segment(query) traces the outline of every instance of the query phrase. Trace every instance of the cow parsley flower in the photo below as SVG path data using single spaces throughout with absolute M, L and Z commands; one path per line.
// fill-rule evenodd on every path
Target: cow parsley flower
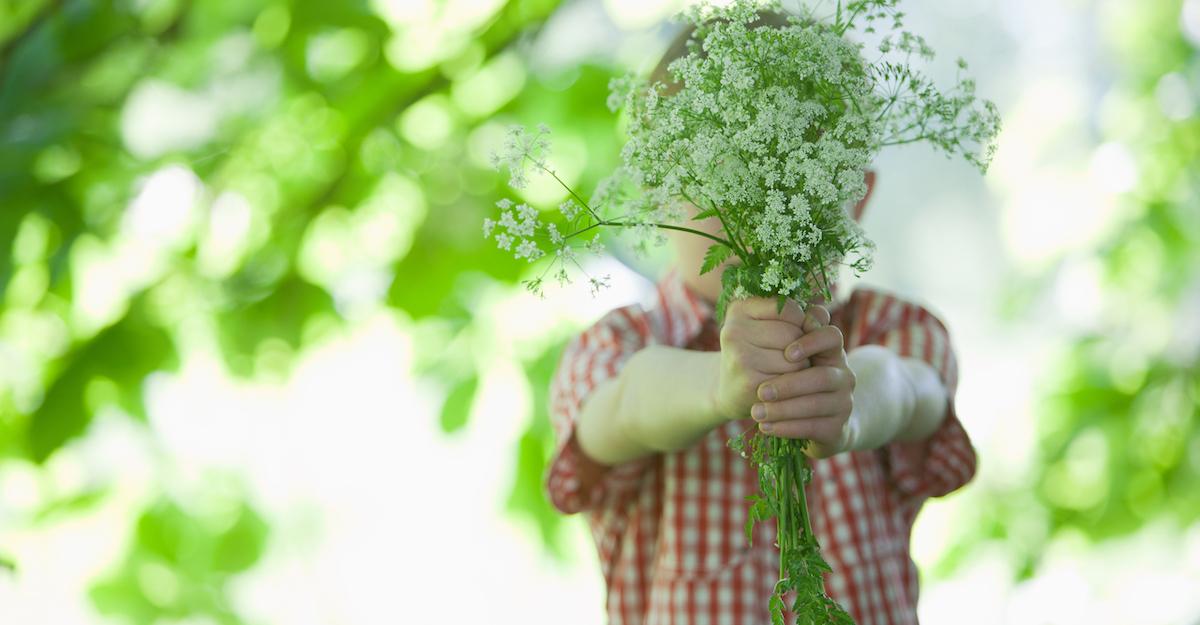
M 516 258 L 526 258 L 529 262 L 533 262 L 542 257 L 544 253 L 536 244 L 532 239 L 524 239 L 518 246 L 515 253 Z
M 544 124 L 539 124 L 537 132 L 530 135 L 521 125 L 511 125 L 507 130 L 502 149 L 491 155 L 491 164 L 496 170 L 506 166 L 510 173 L 509 185 L 516 189 L 526 188 L 528 181 L 528 168 L 530 164 L 544 169 L 550 146 L 548 136 L 551 130 Z
M 729 299 L 749 295 L 790 297 L 803 302 L 824 293 L 839 264 L 868 268 L 874 247 L 847 210 L 867 194 L 863 174 L 882 147 L 925 141 L 948 156 L 960 156 L 985 172 L 994 152 L 1000 121 L 993 103 L 975 99 L 975 82 L 961 75 L 967 64 L 959 58 L 954 86 L 945 90 L 908 64 L 910 58 L 933 59 L 934 51 L 921 36 L 906 30 L 895 0 L 847 0 L 830 16 L 818 16 L 811 9 L 768 24 L 760 21 L 763 11 L 781 12 L 776 1 L 735 0 L 723 6 L 698 3 L 681 15 L 692 31 L 686 53 L 668 64 L 666 82 L 623 76 L 610 81 L 609 108 L 625 112 L 628 140 L 621 152 L 622 165 L 598 185 L 588 202 L 564 184 L 568 197 L 557 208 L 565 227 L 550 229 L 528 205 L 502 204 L 500 222 L 485 222 L 485 234 L 519 238 L 515 255 L 529 260 L 533 252 L 523 243 L 545 233 L 557 270 L 576 262 L 573 240 L 599 227 L 615 228 L 632 236 L 636 253 L 665 243 L 664 229 L 669 228 L 708 237 L 714 245 L 708 270 L 732 256 L 740 262 L 730 265 L 718 312 Z M 533 133 L 513 125 L 492 162 L 509 170 L 511 186 L 523 188 L 532 172 L 547 174 L 562 183 L 548 163 L 550 129 L 541 124 Z M 690 229 L 687 217 L 691 206 L 722 223 L 717 236 Z M 884 30 L 876 58 L 868 60 L 850 36 L 856 31 L 872 33 Z M 594 237 L 585 249 L 598 253 L 603 248 Z
M 559 205 L 559 210 L 567 221 L 574 221 L 583 211 L 583 209 L 574 199 L 568 198 Z
M 591 291 L 594 297 L 602 288 L 605 288 L 611 286 L 611 274 L 605 274 L 607 275 L 596 277 L 590 277 L 589 282 L 591 286 Z

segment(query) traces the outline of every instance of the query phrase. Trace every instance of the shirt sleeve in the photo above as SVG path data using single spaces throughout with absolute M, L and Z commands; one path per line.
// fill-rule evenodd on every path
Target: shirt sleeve
M 943 322 L 922 306 L 880 293 L 872 293 L 866 297 L 868 314 L 875 319 L 866 324 L 870 330 L 864 333 L 862 344 L 878 344 L 889 348 L 901 356 L 917 358 L 929 364 L 937 373 L 948 393 L 947 413 L 937 430 L 923 440 L 906 442 L 894 441 L 880 448 L 890 483 L 904 502 L 917 505 L 926 498 L 944 496 L 965 485 L 975 474 L 977 456 L 970 440 L 957 416 L 955 401 L 958 377 L 957 362 L 947 329 Z
M 562 513 L 570 514 L 599 507 L 605 501 L 621 498 L 635 490 L 654 456 L 615 465 L 601 463 L 587 456 L 579 446 L 576 435 L 576 424 L 581 408 L 594 389 L 604 381 L 614 378 L 631 356 L 645 345 L 649 331 L 635 306 L 612 311 L 569 343 L 565 349 L 551 383 L 549 409 L 556 440 L 555 449 L 545 473 L 545 488 L 551 504 Z

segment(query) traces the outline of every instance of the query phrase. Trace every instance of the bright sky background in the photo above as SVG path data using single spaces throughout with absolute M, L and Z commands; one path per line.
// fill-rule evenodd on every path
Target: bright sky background
M 197 348 L 179 373 L 157 377 L 147 387 L 151 428 L 165 448 L 120 414 L 100 415 L 92 435 L 55 455 L 45 476 L 10 460 L 0 471 L 0 515 L 34 509 L 44 493 L 67 490 L 103 470 L 121 486 L 96 514 L 0 533 L 0 541 L 23 566 L 19 585 L 0 573 L 0 623 L 79 625 L 103 622 L 86 600 L 86 584 L 123 553 L 130 513 L 154 493 L 150 475 L 162 472 L 177 493 L 240 479 L 273 525 L 270 549 L 260 565 L 239 579 L 235 595 L 249 617 L 280 624 L 442 623 L 469 618 L 502 623 L 596 625 L 602 622 L 602 581 L 582 519 L 572 521 L 574 563 L 561 566 L 542 556 L 536 534 L 501 513 L 529 396 L 513 359 L 577 330 L 614 306 L 641 299 L 650 285 L 644 279 L 613 262 L 613 288 L 593 300 L 583 288 L 549 291 L 545 302 L 517 290 L 486 290 L 475 315 L 494 321 L 494 342 L 476 357 L 490 366 L 469 428 L 450 440 L 436 427 L 441 390 L 416 383 L 410 373 L 413 336 L 423 330 L 399 313 L 367 306 L 355 332 L 326 339 L 306 351 L 290 380 L 250 384 L 228 380 L 213 355 Z M 1032 403 L 1047 357 L 1071 330 L 1089 325 L 1102 298 L 1094 264 L 1079 253 L 1113 222 L 1115 194 L 1128 189 L 1139 175 L 1121 144 L 1098 142 L 1112 70 L 1097 42 L 1122 3 L 1079 0 L 923 0 L 904 3 L 911 26 L 943 54 L 946 72 L 957 54 L 969 61 L 982 95 L 997 102 L 1006 122 L 997 159 L 986 178 L 923 147 L 885 152 L 878 162 L 879 181 L 864 224 L 878 246 L 875 268 L 861 280 L 925 302 L 948 323 L 960 361 L 959 414 L 981 455 L 978 483 L 1020 483 L 1033 447 Z M 1132 537 L 1095 550 L 1071 536 L 1053 543 L 1042 574 L 1016 585 L 1004 545 L 989 548 L 951 580 L 924 580 L 920 613 L 924 624 L 1193 625 L 1200 608 L 1200 525 L 1181 536 L 1166 527 L 1150 526 Z M 653 63 L 670 33 L 655 25 L 678 4 L 653 0 L 579 0 L 563 8 L 539 37 L 535 70 L 603 55 L 640 70 Z M 184 167 L 154 173 L 129 211 L 129 237 L 170 246 L 192 207 L 162 198 L 194 195 L 201 182 Z M 969 489 L 928 505 L 918 520 L 912 551 L 921 566 L 937 561 L 967 506 L 988 505 Z M 1038 271 L 1065 258 L 1052 300 L 1037 303 L 1033 317 L 1006 324 L 997 315 L 998 287 L 1016 272 Z M 148 155 L 195 138 L 153 116 L 131 116 L 125 132 L 131 145 Z M 158 247 L 96 249 L 96 269 L 126 276 L 121 288 L 136 289 Z M 206 125 L 214 120 L 212 107 L 167 85 L 152 85 L 134 96 L 134 107 L 166 97 Z M 393 22 L 415 29 L 432 14 L 429 1 L 374 2 Z M 452 33 L 488 14 L 494 3 L 459 1 L 462 24 L 442 24 L 421 36 Z M 86 318 L 100 324 L 120 307 L 103 292 L 82 298 Z M 231 197 L 221 221 L 235 239 L 252 229 L 237 197 Z M 422 63 L 438 49 L 430 45 L 388 52 L 398 65 Z M 1180 19 L 1200 37 L 1200 2 L 1191 1 Z M 1178 112 L 1195 103 L 1181 102 L 1168 83 L 1161 100 Z M 355 42 L 333 36 L 319 44 L 353 52 Z M 145 584 L 170 593 L 159 572 L 146 571 Z M 138 217 L 159 203 L 175 207 L 149 220 Z M 371 289 L 370 272 L 352 287 Z M 401 232 L 388 245 L 407 245 Z

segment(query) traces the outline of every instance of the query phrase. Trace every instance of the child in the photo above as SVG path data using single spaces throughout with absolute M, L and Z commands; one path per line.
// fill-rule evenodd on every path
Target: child
M 694 235 L 672 233 L 676 262 L 657 285 L 654 307 L 629 306 L 613 310 L 568 344 L 551 386 L 551 405 L 558 444 L 547 471 L 546 488 L 553 505 L 564 513 L 585 512 L 596 543 L 607 588 L 607 611 L 611 625 L 764 625 L 770 622 L 767 602 L 780 571 L 774 521 L 756 525 L 751 546 L 744 535 L 748 495 L 756 491 L 758 479 L 748 462 L 725 445 L 730 438 L 757 426 L 766 434 L 809 439 L 814 476 L 807 492 L 813 528 L 833 572 L 826 575 L 826 589 L 860 625 L 916 624 L 917 572 L 908 548 L 912 523 L 925 498 L 944 495 L 964 485 L 975 472 L 975 453 L 955 414 L 956 362 L 945 326 L 925 308 L 877 289 L 858 288 L 842 303 L 811 302 L 805 314 L 793 301 L 779 314 L 773 299 L 754 298 L 731 304 L 722 327 L 716 326 L 713 304 L 720 290 L 720 268 L 701 277 L 699 271 L 708 242 Z M 659 64 L 658 75 L 683 51 L 684 32 Z M 874 173 L 867 173 L 868 192 L 852 213 L 859 220 L 874 184 Z M 700 225 L 714 234 L 720 225 L 709 219 Z

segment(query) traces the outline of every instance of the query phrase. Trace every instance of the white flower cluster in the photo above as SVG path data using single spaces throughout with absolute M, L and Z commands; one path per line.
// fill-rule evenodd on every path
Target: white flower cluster
M 532 237 L 546 226 L 540 220 L 536 209 L 524 203 L 514 206 L 510 199 L 502 199 L 496 204 L 503 211 L 499 222 L 489 219 L 484 220 L 483 228 L 485 239 L 494 235 L 499 248 L 512 251 L 516 245 L 515 254 L 517 258 L 524 258 L 532 262 L 544 256 L 544 252 L 537 246 Z
M 605 249 L 598 232 L 593 233 L 592 238 L 577 244 L 574 240 L 601 224 L 580 225 L 591 209 L 572 198 L 563 201 L 558 208 L 570 232 L 562 232 L 558 223 L 544 220 L 538 210 L 525 203 L 514 204 L 512 200 L 505 198 L 495 204 L 501 211 L 499 221 L 486 217 L 483 222 L 483 234 L 485 238 L 493 238 L 500 249 L 513 252 L 516 259 L 524 259 L 531 263 L 548 255 L 546 249 L 553 250 L 553 261 L 539 277 L 526 281 L 527 288 L 540 295 L 544 278 L 552 269 L 557 269 L 554 276 L 561 285 L 572 282 L 566 266 L 570 264 L 582 270 L 579 260 L 579 252 L 602 255 Z M 508 166 L 510 173 L 509 184 L 515 188 L 524 188 L 530 167 L 554 175 L 547 165 L 548 139 L 549 129 L 542 124 L 535 134 L 529 134 L 520 126 L 509 127 L 503 150 L 492 155 L 493 166 Z M 587 276 L 593 292 L 608 285 L 608 276 L 597 277 Z
M 993 104 L 975 100 L 973 80 L 960 78 L 952 90 L 940 92 L 928 78 L 908 67 L 910 57 L 933 58 L 933 51 L 921 37 L 901 29 L 903 14 L 896 9 L 897 0 L 851 0 L 837 3 L 837 13 L 824 20 L 810 13 L 765 23 L 762 16 L 782 14 L 777 1 L 734 0 L 726 6 L 696 5 L 683 14 L 694 30 L 686 54 L 667 66 L 673 85 L 624 77 L 611 81 L 608 107 L 626 109 L 629 139 L 622 152 L 623 165 L 598 186 L 588 203 L 564 184 L 571 197 L 558 207 L 568 231 L 537 221 L 537 211 L 521 205 L 484 227 L 501 247 L 532 262 L 543 255 L 532 236 L 543 231 L 553 247 L 560 280 L 566 279 L 563 264 L 576 263 L 569 240 L 604 225 L 634 233 L 636 252 L 664 242 L 663 228 L 689 231 L 714 240 L 705 272 L 732 255 L 741 261 L 727 270 L 723 296 L 778 295 L 805 301 L 827 290 L 831 273 L 851 255 L 858 256 L 849 266 L 865 272 L 874 246 L 847 210 L 867 193 L 863 174 L 880 148 L 924 140 L 949 155 L 959 155 L 984 170 L 991 158 L 1000 121 Z M 511 186 L 524 188 L 530 166 L 561 181 L 547 163 L 549 129 L 542 125 L 532 134 L 513 126 L 493 164 L 509 168 Z M 846 35 L 855 28 L 874 33 L 879 26 L 899 33 L 883 37 L 877 61 L 868 62 Z M 691 205 L 721 222 L 720 236 L 711 236 L 683 226 Z
M 644 85 L 627 78 L 613 82 L 611 103 L 621 99 L 629 115 L 629 140 L 623 151 L 623 175 L 648 193 L 685 199 L 721 218 L 725 234 L 744 264 L 758 266 L 756 292 L 799 296 L 829 262 L 840 262 L 847 251 L 866 248 L 865 239 L 852 224 L 845 207 L 865 195 L 864 173 L 880 141 L 881 126 L 873 114 L 876 102 L 859 48 L 822 22 L 792 17 L 783 27 L 753 26 L 759 17 L 757 4 L 743 0 L 724 7 L 695 6 L 685 16 L 696 29 L 687 54 L 671 63 L 668 70 L 682 89 L 668 97 L 666 84 Z
M 513 125 L 508 128 L 503 148 L 491 154 L 491 165 L 498 170 L 502 167 L 507 167 L 510 172 L 509 185 L 516 189 L 526 188 L 528 181 L 528 166 L 532 165 L 541 169 L 546 169 L 546 161 L 550 148 L 548 137 L 550 130 L 545 124 L 539 124 L 536 134 L 528 134 L 521 125 Z
M 650 84 L 628 77 L 611 81 L 609 106 L 627 111 L 629 140 L 622 153 L 624 164 L 606 186 L 639 188 L 656 203 L 684 200 L 722 221 L 722 234 L 742 264 L 736 284 L 760 295 L 811 296 L 828 283 L 828 273 L 850 254 L 858 254 L 851 267 L 869 267 L 872 245 L 846 210 L 867 193 L 863 174 L 880 147 L 924 140 L 950 154 L 960 154 L 983 169 L 988 164 L 999 121 L 990 102 L 977 106 L 971 81 L 963 80 L 948 94 L 941 94 L 928 79 L 907 67 L 911 55 L 932 59 L 933 52 L 921 37 L 905 31 L 883 38 L 880 61 L 868 62 L 845 34 L 854 27 L 870 33 L 890 20 L 891 30 L 901 29 L 903 14 L 895 9 L 896 0 L 854 0 L 841 4 L 830 21 L 810 15 L 788 17 L 785 24 L 762 24 L 763 11 L 780 13 L 779 4 L 737 0 L 725 6 L 695 5 L 683 15 L 694 29 L 686 54 L 667 66 L 676 92 L 661 82 Z M 646 212 L 640 200 L 610 194 L 593 203 L 634 215 Z M 888 52 L 904 57 L 894 62 Z

